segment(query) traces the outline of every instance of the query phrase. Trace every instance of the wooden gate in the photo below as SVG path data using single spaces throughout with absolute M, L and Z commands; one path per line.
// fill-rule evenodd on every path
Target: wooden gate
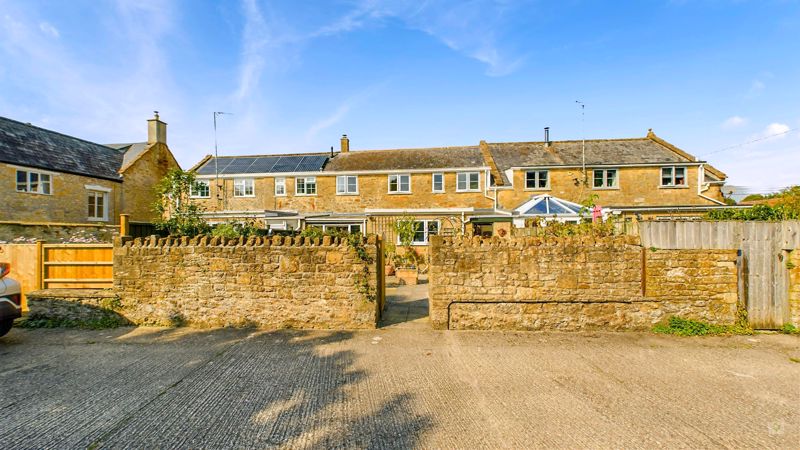
M 113 284 L 113 244 L 48 244 L 38 243 L 40 255 L 39 287 L 43 289 L 58 288 L 111 288 Z
M 789 299 L 789 277 L 787 265 L 788 252 L 800 248 L 800 222 L 697 222 L 671 221 L 669 222 L 639 222 L 639 232 L 643 246 L 667 249 L 739 249 L 742 253 L 743 266 L 742 275 L 743 293 L 750 323 L 756 329 L 777 329 L 790 322 Z

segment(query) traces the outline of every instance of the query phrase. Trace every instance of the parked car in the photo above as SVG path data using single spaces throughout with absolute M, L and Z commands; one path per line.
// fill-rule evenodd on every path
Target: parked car
M 0 338 L 8 333 L 12 327 L 14 320 L 22 316 L 21 293 L 21 287 L 19 282 L 7 276 L 10 271 L 10 264 L 6 263 L 0 263 Z

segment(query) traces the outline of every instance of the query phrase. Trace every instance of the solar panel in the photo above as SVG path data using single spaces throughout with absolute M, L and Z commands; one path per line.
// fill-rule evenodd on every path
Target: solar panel
M 295 171 L 300 172 L 308 172 L 317 171 L 321 170 L 327 158 L 326 156 L 318 155 L 314 155 L 312 156 L 307 156 L 303 157 L 300 163 L 296 167 Z
M 216 161 L 216 167 L 214 159 L 209 160 L 209 162 L 203 167 L 198 171 L 198 174 L 205 175 L 215 174 L 218 167 L 218 169 L 220 174 L 224 173 L 225 168 L 232 163 L 235 158 L 218 158 Z
M 301 156 L 289 156 L 287 157 L 280 157 L 278 162 L 275 165 L 272 170 L 272 172 L 293 172 L 297 166 L 301 161 L 303 157 Z
M 223 170 L 221 170 L 221 173 L 230 174 L 242 173 L 246 173 L 249 171 L 247 169 L 255 162 L 256 158 L 250 157 L 244 157 L 240 158 L 233 158 L 233 161 Z
M 275 165 L 278 161 L 279 157 L 260 157 L 250 166 L 250 173 L 270 173 Z

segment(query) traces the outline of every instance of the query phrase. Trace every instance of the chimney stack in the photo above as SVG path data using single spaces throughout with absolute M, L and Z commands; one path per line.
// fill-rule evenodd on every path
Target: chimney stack
M 549 127 L 544 127 L 544 142 L 546 147 L 549 147 L 551 143 L 550 140 L 549 131 L 550 131 Z
M 349 151 L 349 143 L 350 143 L 349 139 L 346 134 L 343 134 L 341 140 L 341 147 L 340 149 L 341 153 L 348 153 Z
M 166 145 L 166 130 L 167 124 L 163 122 L 159 119 L 158 111 L 154 111 L 154 118 L 148 120 L 148 138 L 147 143 L 150 145 L 157 143 L 161 143 Z

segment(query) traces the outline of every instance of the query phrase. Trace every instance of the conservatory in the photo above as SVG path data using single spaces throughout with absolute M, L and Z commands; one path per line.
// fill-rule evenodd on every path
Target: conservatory
M 526 226 L 526 220 L 531 219 L 539 219 L 545 222 L 557 221 L 563 223 L 579 223 L 583 219 L 591 219 L 593 215 L 593 211 L 584 207 L 579 204 L 545 194 L 535 196 L 513 210 L 513 222 L 515 227 L 521 228 Z M 610 211 L 606 210 L 601 210 L 604 217 Z

